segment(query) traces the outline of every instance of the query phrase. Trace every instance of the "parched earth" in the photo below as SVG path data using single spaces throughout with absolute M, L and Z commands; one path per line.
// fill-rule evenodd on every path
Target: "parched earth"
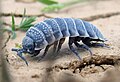
M 78 50 L 80 54 L 80 56 L 84 59 L 80 62 L 77 57 L 70 51 L 67 44 L 68 40 L 65 42 L 59 54 L 55 57 L 53 57 L 53 55 L 49 53 L 48 54 L 43 60 L 38 62 L 39 57 L 33 58 L 32 59 L 29 55 L 25 56 L 25 57 L 29 63 L 29 66 L 26 66 L 24 62 L 16 55 L 16 53 L 11 51 L 11 48 L 14 48 L 16 43 L 21 43 L 22 40 L 25 35 L 25 32 L 17 31 L 16 30 L 17 36 L 17 38 L 13 40 L 8 38 L 10 37 L 9 33 L 4 33 L 4 39 L 3 43 L 4 49 L 4 59 L 8 68 L 7 71 L 9 71 L 11 82 L 119 82 L 120 78 L 119 79 L 120 73 L 119 63 L 120 59 L 120 28 L 120 1 L 118 0 L 96 0 L 92 1 L 92 0 L 82 2 L 72 6 L 59 11 L 60 12 L 52 13 L 47 13 L 43 14 L 40 9 L 46 6 L 42 4 L 37 2 L 26 3 L 20 2 L 16 2 L 13 0 L 2 0 L 2 13 L 1 17 L 4 21 L 4 25 L 2 26 L 8 27 L 11 23 L 11 12 L 15 13 L 15 18 L 16 24 L 19 24 L 24 9 L 25 7 L 27 11 L 27 15 L 32 16 L 38 16 L 36 22 L 41 21 L 45 19 L 47 19 L 47 17 L 69 17 L 80 18 L 84 20 L 86 20 L 97 26 L 108 40 L 106 44 L 110 46 L 110 48 L 103 48 L 99 47 L 95 48 L 92 47 L 91 49 L 94 55 L 92 58 L 87 50 Z M 64 2 L 64 0 L 59 0 L 60 2 Z

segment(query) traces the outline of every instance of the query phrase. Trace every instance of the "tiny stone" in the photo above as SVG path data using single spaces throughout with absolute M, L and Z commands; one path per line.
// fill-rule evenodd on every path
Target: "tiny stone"
M 75 72 L 77 74 L 81 71 L 78 69 L 76 69 Z
M 55 68 L 55 71 L 58 72 L 61 70 L 59 68 Z
M 91 68 L 95 67 L 95 64 L 93 64 L 90 66 Z
M 39 78 L 39 75 L 35 74 L 36 75 L 32 75 L 31 78 Z

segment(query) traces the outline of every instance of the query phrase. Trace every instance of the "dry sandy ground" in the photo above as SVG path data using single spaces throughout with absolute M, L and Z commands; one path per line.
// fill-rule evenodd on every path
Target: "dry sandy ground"
M 119 69 L 116 69 L 116 67 L 112 65 L 103 65 L 104 69 L 102 67 L 93 65 L 87 66 L 82 69 L 80 73 L 79 69 L 77 69 L 74 74 L 72 71 L 73 70 L 66 69 L 68 70 L 49 71 L 51 70 L 48 68 L 56 65 L 62 65 L 66 66 L 67 65 L 71 62 L 79 59 L 68 49 L 67 40 L 66 41 L 63 46 L 60 53 L 56 56 L 58 57 L 54 57 L 54 59 L 50 60 L 51 55 L 49 53 L 46 57 L 46 58 L 39 62 L 38 63 L 37 58 L 32 58 L 29 56 L 25 56 L 28 62 L 29 62 L 29 66 L 26 66 L 24 62 L 17 56 L 15 52 L 11 52 L 11 47 L 12 49 L 15 45 L 15 43 L 21 43 L 22 40 L 25 35 L 25 32 L 23 32 L 17 31 L 17 38 L 13 40 L 10 39 L 6 46 L 4 50 L 6 54 L 5 55 L 7 58 L 9 62 L 10 63 L 7 62 L 8 69 L 10 73 L 10 75 L 12 82 L 69 82 L 67 81 L 72 82 L 119 82 L 119 75 L 120 77 Z M 60 17 L 69 17 L 82 18 L 91 16 L 96 15 L 114 12 L 120 12 L 120 1 L 118 0 L 102 0 L 102 1 L 95 2 L 97 1 L 90 2 L 86 2 L 72 6 L 71 8 L 67 8 L 63 10 L 58 13 L 53 13 L 47 14 L 50 16 L 55 17 L 59 16 Z M 96 48 L 91 48 L 92 52 L 96 55 L 115 55 L 120 56 L 120 30 L 120 15 L 117 15 L 113 16 L 104 18 L 100 18 L 90 22 L 98 27 L 104 35 L 108 40 L 106 43 L 107 44 L 111 47 L 109 48 L 100 48 L 102 47 Z M 14 11 L 16 11 L 16 13 L 21 13 L 23 9 L 24 6 L 26 6 L 26 3 L 16 3 L 12 0 L 11 2 L 4 0 L 9 3 L 7 4 L 3 1 L 2 7 L 3 5 L 4 9 L 3 7 L 3 13 L 10 13 Z M 33 6 L 31 6 L 27 4 L 29 6 L 27 11 L 29 12 L 27 13 L 32 15 L 32 14 L 36 15 L 42 13 L 37 10 L 40 8 L 40 4 L 37 8 L 38 3 L 29 3 Z M 88 51 L 84 50 L 78 50 L 82 58 L 86 57 L 90 55 Z M 4 6 L 10 4 L 10 5 L 13 3 L 15 3 L 15 4 L 16 8 L 10 9 L 12 10 L 7 11 Z M 4 16 L 3 18 L 5 22 L 9 23 L 10 24 L 11 23 L 10 18 L 10 16 L 6 17 Z M 41 18 L 37 18 L 37 21 L 45 19 L 45 17 L 39 17 Z M 22 19 L 19 17 L 17 17 L 16 21 L 21 21 L 18 19 Z M 30 11 L 30 7 L 36 9 L 32 9 L 36 12 L 33 12 L 31 9 Z M 21 5 L 23 4 L 22 8 L 21 9 L 19 5 Z M 20 11 L 18 10 L 16 9 L 20 9 Z M 8 37 L 7 35 L 4 37 Z M 6 40 L 6 39 L 7 38 L 3 39 Z M 112 70 L 114 71 L 109 71 Z

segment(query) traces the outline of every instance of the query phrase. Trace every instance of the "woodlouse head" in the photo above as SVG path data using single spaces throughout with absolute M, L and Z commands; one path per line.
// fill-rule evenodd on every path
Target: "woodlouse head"
M 35 50 L 35 45 L 33 41 L 30 37 L 26 36 L 26 38 L 25 36 L 22 42 L 22 47 L 24 48 L 18 49 L 13 48 L 12 51 L 16 51 L 18 56 L 23 60 L 25 61 L 26 65 L 28 65 L 28 63 L 24 57 L 23 58 L 22 53 L 25 53 L 34 54 L 35 52 L 34 48 Z
M 22 42 L 22 46 L 25 51 L 30 54 L 33 54 L 35 51 L 35 44 L 31 38 L 27 36 L 25 36 Z

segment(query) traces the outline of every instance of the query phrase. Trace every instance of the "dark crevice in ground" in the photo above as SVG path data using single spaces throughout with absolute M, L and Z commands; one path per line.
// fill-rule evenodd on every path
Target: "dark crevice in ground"
M 112 16 L 120 15 L 120 12 L 110 12 L 112 13 L 101 14 L 88 17 L 84 18 L 80 18 L 87 21 L 92 21 L 97 20 L 101 18 L 108 18 Z
M 2 13 L 1 12 L 0 17 L 8 17 L 14 15 L 16 17 L 23 17 L 23 14 L 19 14 L 7 13 Z M 38 15 L 26 15 L 26 17 L 36 16 L 37 17 L 43 17 L 41 16 L 48 18 L 52 18 L 52 17 L 43 13 L 42 13 Z
M 120 56 L 110 55 L 100 55 L 102 56 L 98 55 L 95 55 L 91 57 L 90 56 L 85 58 L 81 61 L 75 61 L 68 63 L 70 64 L 65 65 L 61 66 L 63 65 L 56 65 L 50 68 L 47 68 L 48 73 L 50 71 L 66 70 L 71 70 L 74 74 L 76 70 L 79 69 L 80 70 L 79 74 L 80 73 L 82 69 L 86 67 L 87 66 L 93 65 L 98 66 L 102 67 L 100 66 L 103 65 L 108 65 L 115 66 L 119 66 L 120 62 Z
M 3 44 L 2 49 L 4 49 L 9 41 L 11 37 L 11 35 L 9 33 L 8 36 L 5 42 L 4 41 L 4 46 Z
M 120 15 L 120 12 L 110 12 L 112 13 L 101 14 L 87 17 L 83 18 L 79 18 L 86 21 L 92 21 L 97 20 L 101 18 L 108 18 L 112 16 L 115 16 Z M 40 14 L 38 15 L 27 15 L 25 16 L 29 17 L 33 16 L 40 17 L 53 18 L 54 18 L 54 17 L 44 14 Z M 1 17 L 13 16 L 12 15 L 11 13 L 6 14 L 8 13 L 1 13 Z M 24 15 L 20 14 L 12 14 L 16 17 L 22 17 Z M 3 25 L 10 26 L 11 28 L 11 24 L 9 24 L 5 22 L 3 22 Z

